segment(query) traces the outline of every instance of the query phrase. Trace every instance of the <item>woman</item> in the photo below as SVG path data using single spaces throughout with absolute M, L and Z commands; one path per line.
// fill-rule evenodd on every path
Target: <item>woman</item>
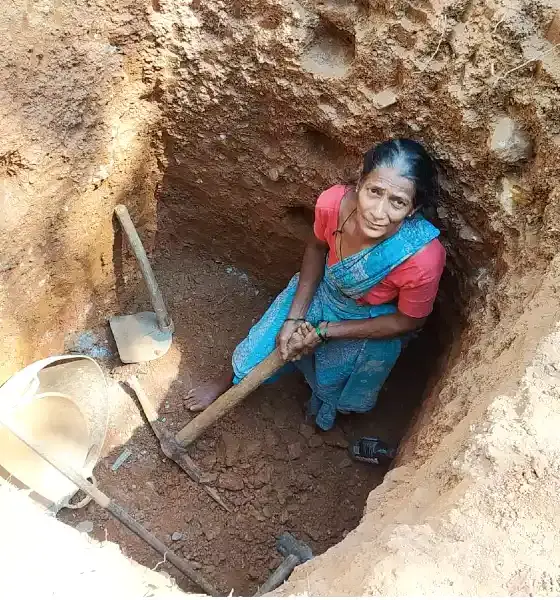
M 432 309 L 445 263 L 445 251 L 438 239 L 439 231 L 421 215 L 421 210 L 435 200 L 437 177 L 434 161 L 419 143 L 406 139 L 396 139 L 379 144 L 365 154 L 362 173 L 357 186 L 336 185 L 321 194 L 316 204 L 314 233 L 305 250 L 300 273 L 296 274 L 233 353 L 232 369 L 218 379 L 190 391 L 186 400 L 187 407 L 194 411 L 203 410 L 232 385 L 242 379 L 277 346 L 284 360 L 293 362 L 303 373 L 312 390 L 309 412 L 321 429 L 328 430 L 333 426 L 337 412 L 365 412 L 374 407 L 379 392 L 395 363 L 408 334 L 422 327 Z

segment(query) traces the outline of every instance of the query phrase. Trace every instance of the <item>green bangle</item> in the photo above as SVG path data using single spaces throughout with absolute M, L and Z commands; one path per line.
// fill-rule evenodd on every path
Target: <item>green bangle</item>
M 315 331 L 318 336 L 321 340 L 322 342 L 326 343 L 328 340 L 327 331 L 329 322 L 326 322 L 324 331 L 321 331 L 320 326 L 320 324 L 315 327 Z

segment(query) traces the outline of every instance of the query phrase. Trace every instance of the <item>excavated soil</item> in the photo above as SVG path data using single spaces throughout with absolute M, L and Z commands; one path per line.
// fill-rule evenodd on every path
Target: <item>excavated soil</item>
M 211 376 L 229 360 L 232 350 L 272 298 L 270 290 L 229 264 L 190 247 L 170 251 L 158 244 L 159 251 L 154 257 L 154 264 L 176 326 L 173 348 L 162 359 L 142 365 L 119 366 L 108 330 L 95 331 L 97 353 L 103 350 L 114 353 L 103 361 L 111 381 L 112 416 L 106 455 L 94 472 L 101 488 L 179 554 L 197 563 L 204 574 L 224 593 L 251 595 L 281 561 L 275 546 L 275 536 L 287 530 L 310 545 L 316 556 L 345 537 L 360 521 L 368 493 L 380 483 L 387 469 L 353 462 L 347 451 L 348 439 L 373 434 L 396 446 L 421 400 L 423 387 L 435 360 L 436 349 L 429 330 L 422 339 L 412 342 L 385 388 L 377 407 L 368 415 L 345 417 L 333 431 L 319 435 L 304 422 L 304 405 L 309 395 L 307 385 L 295 374 L 262 387 L 193 446 L 191 455 L 200 463 L 233 512 L 228 514 L 159 451 L 159 444 L 120 382 L 135 373 L 167 426 L 175 432 L 190 419 L 182 400 L 188 389 Z M 72 526 L 86 520 L 94 522 L 93 537 L 117 542 L 126 555 L 151 568 L 161 560 L 148 546 L 93 504 L 83 510 L 60 512 L 61 519 Z M 185 590 L 196 591 L 192 584 L 168 564 L 159 566 L 173 575 Z M 110 467 L 125 448 L 133 454 L 115 473 Z M 146 309 L 149 303 L 145 297 L 127 307 L 130 312 Z M 179 541 L 172 538 L 174 533 L 182 535 Z

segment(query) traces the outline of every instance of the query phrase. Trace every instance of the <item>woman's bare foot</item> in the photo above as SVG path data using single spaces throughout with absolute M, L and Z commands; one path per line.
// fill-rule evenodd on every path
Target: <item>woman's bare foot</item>
M 202 411 L 211 404 L 222 394 L 232 386 L 233 374 L 230 370 L 223 375 L 209 382 L 196 387 L 190 390 L 185 398 L 185 407 L 189 410 L 195 412 Z

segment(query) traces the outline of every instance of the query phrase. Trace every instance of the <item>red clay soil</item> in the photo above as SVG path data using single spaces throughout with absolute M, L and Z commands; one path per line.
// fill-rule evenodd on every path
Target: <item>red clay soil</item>
M 275 384 L 263 386 L 194 445 L 190 454 L 201 464 L 234 511 L 226 513 L 176 466 L 163 456 L 150 428 L 133 414 L 128 421 L 138 423 L 131 435 L 113 418 L 107 445 L 109 452 L 95 469 L 98 485 L 180 555 L 196 562 L 201 570 L 224 594 L 252 595 L 281 560 L 275 548 L 275 536 L 287 530 L 310 545 L 317 555 L 340 540 L 359 523 L 368 492 L 381 482 L 385 470 L 351 461 L 346 448 L 347 440 L 360 435 L 377 435 L 391 443 L 399 442 L 415 408 L 420 402 L 422 384 L 429 370 L 429 360 L 417 364 L 413 350 L 400 361 L 377 407 L 367 416 L 346 417 L 334 431 L 319 436 L 303 423 L 304 404 L 309 396 L 307 386 L 297 375 L 287 376 Z M 190 418 L 183 406 L 183 397 L 190 387 L 212 376 L 229 360 L 232 350 L 273 297 L 267 289 L 230 265 L 187 247 L 173 253 L 165 250 L 153 258 L 158 278 L 176 325 L 173 348 L 165 357 L 144 365 L 121 366 L 115 355 L 105 364 L 112 380 L 121 381 L 134 372 L 171 430 L 176 431 Z M 148 546 L 93 503 L 76 512 L 62 511 L 59 518 L 72 525 L 88 519 L 94 523 L 93 537 L 117 542 L 128 556 L 151 568 L 161 560 Z M 168 571 L 186 591 L 197 591 L 196 587 L 168 564 L 157 567 Z M 125 447 L 133 454 L 115 473 L 110 468 Z M 128 307 L 128 313 L 147 308 L 146 297 Z M 180 540 L 172 541 L 172 533 L 182 534 Z M 111 340 L 107 330 L 102 335 Z

